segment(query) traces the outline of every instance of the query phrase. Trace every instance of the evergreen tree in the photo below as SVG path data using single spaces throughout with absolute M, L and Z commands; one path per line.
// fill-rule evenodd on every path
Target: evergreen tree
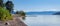
M 0 0 L 0 7 L 3 7 L 3 0 Z
M 6 5 L 6 9 L 9 10 L 10 13 L 13 9 L 14 3 L 13 5 L 12 1 L 7 1 L 5 5 Z

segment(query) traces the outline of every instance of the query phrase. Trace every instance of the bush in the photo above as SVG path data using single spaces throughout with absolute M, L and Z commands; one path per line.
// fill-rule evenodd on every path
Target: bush
M 25 16 L 26 15 L 24 11 L 17 11 L 16 14 L 19 14 L 21 16 Z
M 3 8 L 0 8 L 0 20 L 4 21 L 11 20 L 13 19 L 11 13 L 10 15 L 9 11 Z
M 17 15 L 22 16 L 22 19 L 25 20 L 26 15 L 24 11 L 17 11 L 16 14 L 19 14 Z

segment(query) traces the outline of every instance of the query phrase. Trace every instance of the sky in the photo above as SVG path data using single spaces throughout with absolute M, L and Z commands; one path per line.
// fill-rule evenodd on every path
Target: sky
M 14 4 L 14 10 L 17 11 L 21 11 L 22 10 L 26 12 L 31 12 L 38 11 L 36 12 L 45 11 L 60 11 L 60 0 L 9 0 L 12 1 Z

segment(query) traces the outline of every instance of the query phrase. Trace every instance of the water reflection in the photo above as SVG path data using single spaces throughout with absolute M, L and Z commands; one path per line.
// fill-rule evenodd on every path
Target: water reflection
M 30 16 L 32 17 L 27 16 L 24 22 L 29 26 L 60 26 L 60 15 L 39 15 L 35 17 Z

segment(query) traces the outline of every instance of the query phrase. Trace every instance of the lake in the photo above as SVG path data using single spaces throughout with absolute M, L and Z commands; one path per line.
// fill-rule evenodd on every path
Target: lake
M 28 25 L 29 26 L 60 26 L 60 15 L 27 15 L 26 20 L 25 18 L 24 23 Z

